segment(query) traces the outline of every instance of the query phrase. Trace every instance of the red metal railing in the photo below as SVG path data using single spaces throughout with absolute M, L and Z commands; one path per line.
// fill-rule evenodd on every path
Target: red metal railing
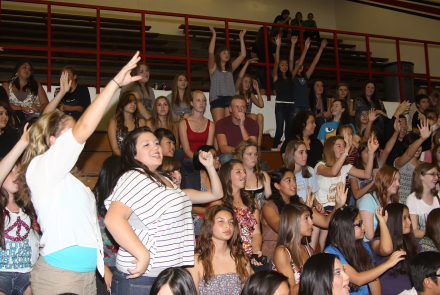
M 6 49 L 28 50 L 41 51 L 47 51 L 47 87 L 49 92 L 51 89 L 51 62 L 52 52 L 58 52 L 91 54 L 96 56 L 96 83 L 97 93 L 99 93 L 100 87 L 100 55 L 131 56 L 133 53 L 110 51 L 102 51 L 100 44 L 100 27 L 101 11 L 115 11 L 141 14 L 142 32 L 142 49 L 141 56 L 144 62 L 146 58 L 153 59 L 184 60 L 187 62 L 187 75 L 190 84 L 191 82 L 191 69 L 190 65 L 191 61 L 203 61 L 207 62 L 207 58 L 190 57 L 189 27 L 189 19 L 200 19 L 216 21 L 221 21 L 225 23 L 225 32 L 226 46 L 229 46 L 229 23 L 240 23 L 254 25 L 259 25 L 264 27 L 264 35 L 266 46 L 266 62 L 256 64 L 266 67 L 267 79 L 267 87 L 268 99 L 270 99 L 270 73 L 269 68 L 274 65 L 267 62 L 269 61 L 267 42 L 268 38 L 267 31 L 268 26 L 275 26 L 295 29 L 299 31 L 299 37 L 302 51 L 304 46 L 303 39 L 304 27 L 236 19 L 174 13 L 99 6 L 38 0 L 0 0 L 0 21 L 1 17 L 2 2 L 15 2 L 39 4 L 47 5 L 47 47 L 25 46 L 0 45 Z M 335 72 L 338 85 L 341 81 L 341 72 L 350 73 L 367 74 L 370 80 L 374 75 L 395 76 L 399 77 L 400 91 L 400 98 L 403 102 L 403 90 L 402 77 L 409 77 L 426 79 L 428 90 L 431 90 L 431 80 L 440 80 L 440 77 L 430 76 L 428 45 L 440 45 L 440 42 L 413 39 L 362 33 L 326 29 L 306 28 L 308 30 L 314 30 L 333 34 L 335 61 L 335 67 L 316 67 L 316 70 Z M 96 50 L 85 50 L 56 48 L 52 48 L 51 41 L 51 16 L 52 6 L 61 6 L 91 9 L 96 11 Z M 145 14 L 152 15 L 179 17 L 184 18 L 185 30 L 186 56 L 176 56 L 156 54 L 146 54 L 145 37 Z M 338 34 L 340 34 L 365 37 L 368 70 L 349 69 L 341 68 L 339 63 Z M 372 71 L 370 51 L 370 38 L 394 40 L 396 44 L 396 52 L 398 68 L 398 73 L 389 73 L 376 71 Z M 400 44 L 401 41 L 418 43 L 424 45 L 424 50 L 426 69 L 426 75 L 406 74 L 401 73 Z

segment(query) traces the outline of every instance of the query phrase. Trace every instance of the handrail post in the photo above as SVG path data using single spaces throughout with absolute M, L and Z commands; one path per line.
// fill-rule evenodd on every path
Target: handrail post
M 97 19 L 96 22 L 96 93 L 99 94 L 100 92 L 100 10 L 99 6 L 96 10 Z
M 338 46 L 337 34 L 335 31 L 333 34 L 334 46 L 335 58 L 335 62 L 337 77 L 337 82 L 338 86 L 341 82 L 340 73 L 339 57 Z
M 48 68 L 47 69 L 47 91 L 50 92 L 51 90 L 51 42 L 51 4 L 48 4 L 47 9 L 47 46 L 48 50 L 47 55 L 48 58 L 47 63 Z
M 426 67 L 427 85 L 427 91 L 430 91 L 431 89 L 430 69 L 429 64 L 429 57 L 428 46 L 427 42 L 424 42 L 424 46 L 425 62 Z
M 266 79 L 266 93 L 267 101 L 270 101 L 271 99 L 271 93 L 270 80 L 271 72 L 270 74 L 269 57 L 269 51 L 267 30 L 267 26 L 265 23 L 263 26 L 264 33 L 265 47 L 265 57 Z
M 226 45 L 229 49 L 230 44 L 229 39 L 229 23 L 226 19 L 225 21 L 225 35 Z
M 400 98 L 400 102 L 402 102 L 404 101 L 403 88 L 402 69 L 401 63 L 400 48 L 399 39 L 396 39 L 396 53 L 398 69 L 399 84 Z
M 302 27 L 301 27 L 299 31 L 299 35 L 300 33 L 299 37 L 301 53 L 304 49 L 304 44 L 305 40 L 304 39 Z M 293 28 L 292 31 L 293 33 Z
M 141 19 L 142 25 L 141 23 L 141 28 L 142 50 L 142 60 L 145 64 L 146 62 L 146 43 L 145 45 L 146 40 L 145 35 L 145 14 L 143 11 L 141 15 Z
M 187 16 L 185 16 L 185 34 L 186 52 L 187 71 L 188 86 L 189 84 L 191 88 L 191 72 L 190 65 L 191 67 L 190 54 L 189 35 L 189 20 Z
M 367 57 L 367 61 L 369 76 L 369 80 L 372 80 L 373 78 L 372 73 L 371 58 L 370 47 L 369 36 L 365 36 L 366 48 Z

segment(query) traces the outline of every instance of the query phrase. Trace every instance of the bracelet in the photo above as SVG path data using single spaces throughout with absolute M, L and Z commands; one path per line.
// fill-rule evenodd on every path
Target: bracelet
M 350 155 L 346 152 L 343 153 L 348 157 Z
M 122 87 L 118 82 L 117 83 L 113 77 L 112 81 L 113 81 L 117 84 L 119 88 L 123 88 Z

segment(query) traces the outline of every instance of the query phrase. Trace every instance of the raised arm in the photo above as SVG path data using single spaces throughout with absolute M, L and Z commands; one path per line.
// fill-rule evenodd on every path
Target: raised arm
M 371 177 L 373 168 L 373 164 L 375 157 L 375 153 L 378 148 L 379 148 L 379 144 L 376 140 L 375 142 L 371 136 L 368 142 L 368 161 L 366 166 L 364 170 L 358 169 L 354 167 L 351 168 L 348 173 L 353 176 L 359 178 L 364 179 L 368 179 Z
M 241 82 L 243 78 L 250 63 L 257 63 L 258 57 L 257 57 L 255 58 L 254 58 L 247 60 L 245 64 L 240 71 L 239 75 L 235 83 L 235 89 L 236 93 L 238 93 Z
M 344 137 L 345 145 L 344 154 L 341 155 L 338 160 L 334 163 L 332 167 L 328 167 L 324 165 L 319 165 L 317 169 L 317 175 L 321 175 L 325 177 L 336 177 L 339 173 L 342 167 L 343 166 L 351 148 L 352 142 L 352 135 L 348 135 L 345 131 L 344 133 Z
M 3 184 L 4 181 L 7 177 L 15 165 L 20 156 L 29 144 L 28 123 L 24 126 L 23 134 L 20 139 L 11 150 L 0 162 L 0 184 Z
M 256 106 L 260 108 L 264 108 L 264 101 L 260 92 L 259 86 L 257 81 L 253 79 L 252 78 L 253 87 L 255 90 L 257 94 L 258 95 L 251 94 L 251 97 L 253 102 Z
M 387 224 L 388 214 L 386 210 L 384 216 L 383 213 L 384 208 L 380 208 L 380 206 L 379 205 L 376 209 L 376 216 L 378 220 L 378 223 L 380 227 L 380 239 L 372 242 L 372 250 L 376 253 L 381 256 L 386 256 L 390 255 L 393 251 L 393 242 L 388 229 Z
M 204 192 L 191 189 L 185 189 L 183 190 L 191 200 L 192 204 L 202 204 L 207 203 L 221 199 L 223 196 L 223 191 L 221 183 L 218 175 L 214 167 L 214 158 L 210 152 L 205 152 L 201 151 L 199 154 L 199 159 L 200 163 L 206 167 L 211 184 L 211 191 Z
M 291 39 L 291 47 L 289 57 L 289 71 L 291 71 L 292 72 L 294 68 L 294 54 L 295 48 L 298 38 L 297 36 L 292 36 Z
M 212 34 L 212 35 L 208 50 L 208 65 L 209 75 L 211 76 L 215 70 L 216 69 L 215 56 L 215 50 L 216 36 L 216 32 L 212 25 L 209 25 L 209 28 Z
M 240 65 L 246 57 L 247 54 L 246 47 L 244 40 L 244 36 L 246 32 L 246 29 L 243 29 L 239 34 L 240 43 L 241 47 L 241 51 L 239 57 L 236 58 L 232 63 L 232 70 L 235 71 Z
M 331 217 L 336 210 L 344 206 L 345 206 L 347 198 L 348 191 L 348 187 L 346 190 L 345 187 L 345 182 L 341 182 L 337 183 L 337 189 L 335 201 L 335 207 L 333 211 L 332 209 L 332 212 L 326 216 L 323 215 L 318 213 L 313 215 L 313 221 L 314 225 L 315 225 L 322 228 L 328 228 L 330 221 Z M 311 188 L 309 188 L 306 204 L 307 205 L 311 208 L 312 208 L 311 204 L 313 204 L 314 200 L 314 194 L 311 194 Z
M 116 242 L 128 252 L 136 258 L 136 268 L 132 270 L 128 270 L 131 275 L 127 277 L 127 279 L 141 277 L 146 271 L 150 261 L 150 254 L 147 248 L 142 243 L 128 222 L 128 219 L 133 212 L 132 209 L 121 202 L 117 201 L 113 201 L 108 210 L 104 220 L 106 227 Z
M 291 72 L 292 72 L 292 77 L 295 77 L 297 74 L 301 66 L 303 65 L 305 57 L 307 52 L 310 47 L 311 40 L 309 39 L 311 38 L 307 38 L 307 39 L 305 42 L 305 44 L 304 49 L 298 62 L 295 66 Z
M 308 78 L 310 78 L 313 73 L 316 66 L 319 61 L 320 58 L 324 49 L 328 43 L 328 42 L 325 38 L 323 41 L 322 39 L 321 45 L 312 63 L 306 73 Z M 350 110 L 351 112 L 351 109 Z
M 373 123 L 379 116 L 378 114 L 377 116 L 374 108 L 368 111 L 368 122 L 366 127 L 363 133 L 365 133 L 364 134 L 360 140 L 360 142 L 363 142 L 368 141 L 368 140 L 370 136 L 371 130 Z M 361 134 L 358 135 L 361 136 Z
M 47 95 L 44 89 L 41 85 L 42 84 L 38 83 L 38 96 L 40 103 L 40 107 L 38 107 L 40 114 L 43 110 L 44 112 L 45 107 L 47 106 L 49 102 L 47 96 Z
M 275 39 L 276 44 L 277 46 L 275 54 L 275 58 L 274 65 L 272 72 L 272 75 L 274 82 L 278 80 L 278 70 L 280 59 L 280 52 L 281 42 L 281 38 L 278 34 Z
M 402 167 L 412 159 L 416 153 L 418 149 L 423 143 L 425 140 L 431 136 L 431 131 L 428 124 L 427 120 L 422 120 L 420 121 L 421 125 L 418 125 L 420 132 L 421 137 L 411 145 L 407 149 L 404 154 L 395 160 L 395 168 L 399 169 Z
M 67 71 L 65 71 L 61 74 L 60 81 L 60 89 L 57 94 L 49 103 L 45 108 L 42 114 L 42 115 L 51 112 L 55 110 L 60 102 L 64 96 L 68 91 L 70 88 L 72 81 L 69 80 Z
M 130 71 L 135 68 L 137 63 L 140 59 L 138 51 L 133 57 L 110 82 L 85 111 L 72 130 L 73 135 L 77 142 L 81 144 L 85 142 L 95 130 L 103 116 L 114 95 L 118 88 L 141 79 L 141 76 L 131 76 Z
M 399 120 L 395 120 L 394 123 L 394 133 L 386 144 L 386 145 L 382 153 L 379 157 L 378 159 L 378 163 L 382 166 L 386 165 L 386 162 L 397 140 L 399 134 L 400 128 L 400 124 Z

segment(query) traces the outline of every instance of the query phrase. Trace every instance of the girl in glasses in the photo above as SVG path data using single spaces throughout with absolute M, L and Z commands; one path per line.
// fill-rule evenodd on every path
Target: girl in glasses
M 329 226 L 329 231 L 324 252 L 336 255 L 343 265 L 350 278 L 350 294 L 363 295 L 369 294 L 368 286 L 372 295 L 381 294 L 381 286 L 378 278 L 385 272 L 396 265 L 399 261 L 404 260 L 406 252 L 401 250 L 395 252 L 383 263 L 377 267 L 374 266 L 375 261 L 369 246 L 363 239 L 365 231 L 359 210 L 353 206 L 349 206 L 339 209 L 332 215 Z M 383 218 L 381 222 L 383 226 L 380 233 L 382 239 L 387 239 L 391 240 L 388 230 Z M 378 209 L 376 215 L 380 215 Z

